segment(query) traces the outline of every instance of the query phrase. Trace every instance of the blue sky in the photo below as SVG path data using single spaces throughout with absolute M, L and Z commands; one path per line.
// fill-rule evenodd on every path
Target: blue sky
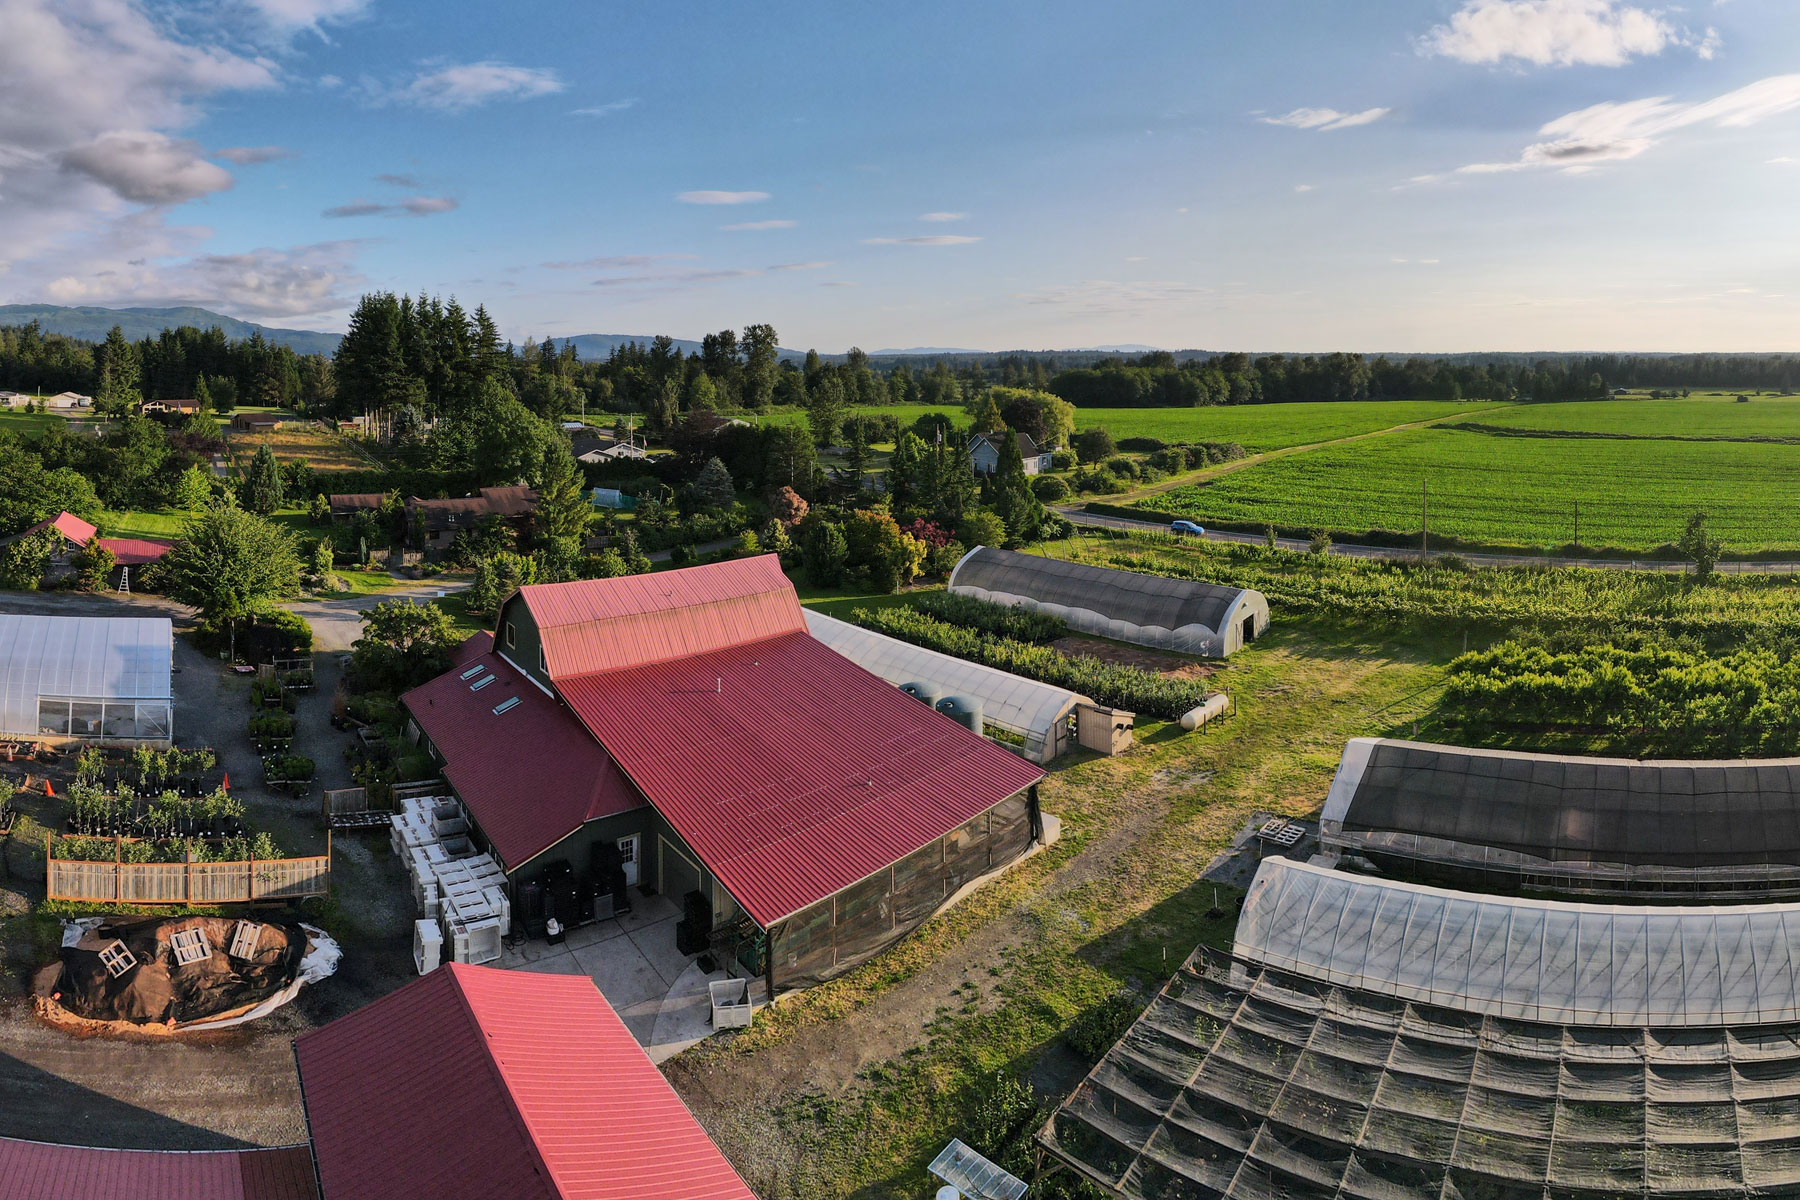
M 1248 350 L 1800 349 L 1800 7 L 1786 0 L 1691 0 L 1685 7 L 1610 0 L 1312 0 L 929 3 L 402 3 L 397 0 L 0 0 L 0 300 L 108 304 L 197 303 L 266 323 L 337 329 L 362 289 L 423 290 L 487 305 L 510 336 L 704 331 L 768 320 L 790 346 L 1042 348 L 1119 343 Z

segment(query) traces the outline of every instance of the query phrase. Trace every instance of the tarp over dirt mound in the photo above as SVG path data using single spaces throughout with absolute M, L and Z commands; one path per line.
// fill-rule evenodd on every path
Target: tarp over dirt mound
M 73 1015 L 93 1021 L 184 1026 L 252 1012 L 269 1001 L 284 1002 L 303 980 L 302 964 L 309 952 L 309 931 L 298 923 L 194 916 L 177 918 L 119 918 L 70 929 L 62 953 L 62 967 L 54 986 L 56 1003 Z

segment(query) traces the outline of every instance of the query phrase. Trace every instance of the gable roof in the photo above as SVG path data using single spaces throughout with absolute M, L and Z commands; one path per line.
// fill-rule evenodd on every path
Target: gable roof
M 72 542 L 83 546 L 97 535 L 97 529 L 94 525 L 64 510 L 55 517 L 38 523 L 25 530 L 19 537 L 27 536 L 48 529 L 53 529 Z
M 527 486 L 497 486 L 481 488 L 479 494 L 491 511 L 503 516 L 520 516 L 531 512 L 536 508 L 537 493 Z
M 1015 432 L 1015 438 L 1022 457 L 1027 458 L 1036 457 L 1043 453 L 1032 438 L 1024 432 Z M 974 442 L 980 441 L 999 451 L 999 442 L 1004 436 L 1005 430 L 973 434 L 970 447 L 973 448 Z
M 676 658 L 558 680 L 558 689 L 614 759 L 759 925 L 770 925 L 894 863 L 1040 780 L 1042 770 L 918 702 L 815 640 L 802 625 L 800 630 Z
M 510 872 L 577 830 L 585 821 L 640 807 L 645 803 L 604 750 L 569 711 L 492 650 L 492 635 L 476 634 L 457 651 L 453 670 L 402 695 L 402 701 L 445 760 L 444 774 Z M 519 754 L 521 739 L 530 739 L 532 753 Z M 518 702 L 499 714 L 493 710 L 515 697 Z
M 762 556 L 636 576 L 525 586 L 517 593 L 539 628 L 549 675 L 554 680 L 672 660 L 776 635 L 807 630 L 798 600 L 775 555 Z
M 295 1049 L 325 1200 L 387 1200 L 400 1195 L 440 1200 L 756 1200 L 588 978 L 450 964 L 295 1042 Z
M 379 509 L 386 499 L 386 493 L 358 493 L 330 494 L 329 499 L 330 507 L 334 514 Z
M 223 1151 L 120 1150 L 44 1143 L 0 1138 L 0 1200 L 204 1200 L 319 1200 L 308 1146 Z
M 132 566 L 158 561 L 172 549 L 172 543 L 153 539 L 117 538 L 99 538 L 99 544 L 113 554 L 117 565 Z

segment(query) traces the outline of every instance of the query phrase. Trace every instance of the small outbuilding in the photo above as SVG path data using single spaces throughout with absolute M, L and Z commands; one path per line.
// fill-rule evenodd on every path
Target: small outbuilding
M 94 617 L 0 614 L 0 736 L 52 741 L 74 740 L 168 745 L 172 736 L 172 624 L 168 618 Z
M 284 421 L 284 417 L 278 413 L 266 412 L 241 412 L 232 417 L 231 424 L 233 429 L 243 432 L 272 432 L 280 429 Z
M 1189 654 L 1224 658 L 1262 635 L 1269 625 L 1268 599 L 1260 592 L 1186 579 L 1140 573 L 978 546 L 961 559 L 949 577 L 949 592 L 1011 606 L 1015 605 L 1058 617 L 1075 631 L 1126 642 Z

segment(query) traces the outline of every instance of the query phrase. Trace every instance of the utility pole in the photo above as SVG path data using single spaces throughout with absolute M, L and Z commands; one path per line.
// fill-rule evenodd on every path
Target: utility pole
M 1429 557 L 1428 508 L 1428 484 L 1422 480 L 1421 487 L 1421 493 L 1422 559 Z

